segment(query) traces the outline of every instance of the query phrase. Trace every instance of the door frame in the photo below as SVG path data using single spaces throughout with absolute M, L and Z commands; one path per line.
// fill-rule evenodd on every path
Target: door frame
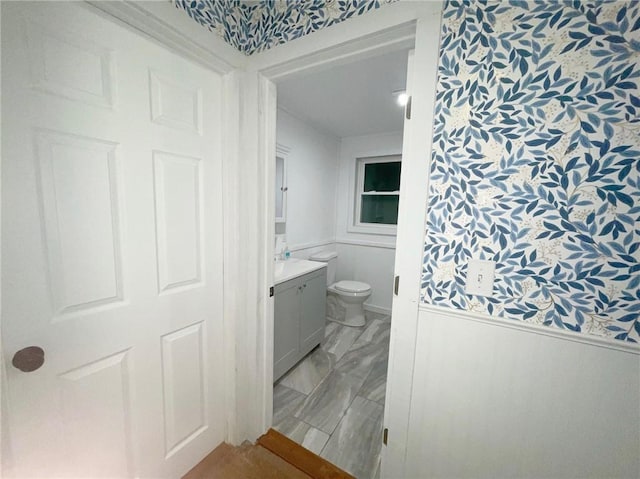
M 405 122 L 403 145 L 403 168 L 397 241 L 403 248 L 396 248 L 395 273 L 404 279 L 399 293 L 393 301 L 389 372 L 386 397 L 384 427 L 391 431 L 389 445 L 382 449 L 382 477 L 403 475 L 407 439 L 416 338 L 426 211 L 422 208 L 411 208 L 412 204 L 426 205 L 430 159 L 431 135 L 424 135 L 424 131 L 431 131 L 433 123 L 442 2 L 431 2 L 398 2 L 349 21 L 347 26 L 340 24 L 287 44 L 278 46 L 256 56 L 249 65 L 258 82 L 261 110 L 258 115 L 258 160 L 265 173 L 261 215 L 264 232 L 259 247 L 264 253 L 259 270 L 265 273 L 260 276 L 262 291 L 266 291 L 273 283 L 273 243 L 275 212 L 272 190 L 275 160 L 277 96 L 275 82 L 349 63 L 396 50 L 413 47 L 418 62 L 413 62 L 412 119 Z M 257 354 L 263 367 L 256 371 L 253 380 L 259 391 L 255 405 L 260 412 L 259 430 L 249 437 L 261 434 L 272 426 L 273 370 L 273 300 L 265 295 L 262 300 Z

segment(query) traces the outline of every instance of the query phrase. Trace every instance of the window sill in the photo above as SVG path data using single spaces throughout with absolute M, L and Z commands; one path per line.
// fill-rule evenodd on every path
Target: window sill
M 347 232 L 352 233 L 364 234 L 375 235 L 396 236 L 397 232 L 397 225 L 382 225 L 378 226 L 372 225 L 351 225 L 347 227 Z

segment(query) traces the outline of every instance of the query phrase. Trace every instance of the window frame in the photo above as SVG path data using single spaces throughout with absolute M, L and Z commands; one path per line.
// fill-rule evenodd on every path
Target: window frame
M 402 162 L 402 158 L 400 154 L 391 154 L 387 155 L 367 156 L 359 156 L 355 158 L 354 173 L 355 178 L 354 185 L 353 206 L 348 232 L 359 233 L 396 236 L 397 232 L 397 224 L 393 225 L 376 223 L 362 223 L 360 220 L 361 216 L 362 196 L 366 194 L 370 196 L 396 196 L 400 199 L 400 185 L 398 185 L 398 190 L 391 192 L 384 192 L 366 193 L 364 190 L 364 180 L 365 166 L 368 164 Z

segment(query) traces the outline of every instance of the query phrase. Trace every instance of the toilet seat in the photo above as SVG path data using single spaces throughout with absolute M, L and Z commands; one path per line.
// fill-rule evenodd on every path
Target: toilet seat
M 336 290 L 348 293 L 362 293 L 366 292 L 370 290 L 370 285 L 362 282 L 346 280 L 343 280 L 335 283 L 334 287 Z

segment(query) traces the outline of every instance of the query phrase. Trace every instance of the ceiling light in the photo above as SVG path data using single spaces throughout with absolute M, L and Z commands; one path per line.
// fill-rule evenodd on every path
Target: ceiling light
M 396 101 L 399 106 L 404 107 L 408 103 L 409 95 L 404 91 L 400 91 L 396 92 L 393 93 L 396 97 Z

